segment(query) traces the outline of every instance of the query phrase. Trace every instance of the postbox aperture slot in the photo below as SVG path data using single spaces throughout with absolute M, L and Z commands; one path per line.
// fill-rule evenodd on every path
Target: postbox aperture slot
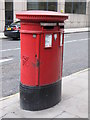
M 53 29 L 54 29 L 54 26 L 44 26 L 43 28 L 48 30 Z
M 43 26 L 43 29 L 50 30 L 50 29 L 54 29 L 55 26 L 57 26 L 57 23 L 40 23 L 41 26 Z
M 45 48 L 51 48 L 52 46 L 52 34 L 45 34 Z

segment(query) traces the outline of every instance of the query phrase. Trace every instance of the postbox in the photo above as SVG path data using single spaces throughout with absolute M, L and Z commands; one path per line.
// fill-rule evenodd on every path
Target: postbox
M 64 14 L 58 13 L 60 12 L 44 11 L 37 11 L 33 10 L 35 11 L 26 11 L 17 13 L 16 16 L 19 20 L 20 18 L 21 28 L 20 32 L 21 42 L 21 73 L 20 92 L 20 104 L 21 108 L 25 110 L 29 110 L 33 111 L 45 109 L 53 106 L 60 102 L 61 98 L 62 77 L 63 57 L 64 36 L 64 29 L 62 26 L 62 25 L 67 18 L 68 20 L 68 16 Z

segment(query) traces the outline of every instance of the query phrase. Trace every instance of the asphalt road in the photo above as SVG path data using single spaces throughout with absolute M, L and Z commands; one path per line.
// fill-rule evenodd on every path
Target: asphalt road
M 2 85 L 2 96 L 7 96 L 15 93 L 19 91 L 20 75 L 20 41 L 18 40 L 2 39 L 4 40 L 0 40 L 0 53 L 2 53 L 2 58 L 0 55 L 0 67 L 2 70 L 2 75 L 0 75 L 0 85 Z M 63 76 L 67 76 L 78 71 L 88 68 L 88 32 L 81 32 L 83 33 L 79 33 L 65 34 L 64 54 L 64 59 L 63 72 Z M 89 39 L 90 41 L 90 38 Z

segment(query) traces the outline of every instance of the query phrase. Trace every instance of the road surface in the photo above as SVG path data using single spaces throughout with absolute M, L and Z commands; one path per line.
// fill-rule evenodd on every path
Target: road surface
M 19 91 L 20 75 L 20 41 L 18 40 L 17 40 L 4 39 L 0 40 L 0 54 L 2 53 L 2 57 L 0 56 L 0 67 L 2 70 L 2 75 L 0 75 L 0 85 L 2 85 L 2 95 L 3 97 L 6 96 L 16 93 Z M 64 54 L 64 59 L 63 72 L 63 76 L 67 76 L 78 71 L 88 68 L 88 40 L 90 40 L 90 38 L 88 38 L 88 32 L 81 32 L 83 33 L 79 33 L 65 34 Z

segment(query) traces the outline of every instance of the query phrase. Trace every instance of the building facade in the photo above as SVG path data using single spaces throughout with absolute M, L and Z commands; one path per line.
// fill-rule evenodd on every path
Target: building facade
M 15 14 L 20 11 L 33 10 L 47 10 L 56 11 L 67 14 L 69 17 L 69 19 L 65 21 L 65 28 L 69 28 L 82 27 L 88 27 L 89 23 L 88 18 L 89 13 L 88 10 L 89 4 L 88 4 L 90 0 L 86 0 L 82 1 L 83 0 L 77 0 L 77 2 L 74 1 L 76 0 L 53 0 L 52 2 L 49 0 L 43 0 L 43 2 L 42 2 L 39 0 L 0 0 L 0 31 L 1 33 L 4 29 L 4 26 L 9 24 L 15 21 L 17 21 L 16 16 Z

